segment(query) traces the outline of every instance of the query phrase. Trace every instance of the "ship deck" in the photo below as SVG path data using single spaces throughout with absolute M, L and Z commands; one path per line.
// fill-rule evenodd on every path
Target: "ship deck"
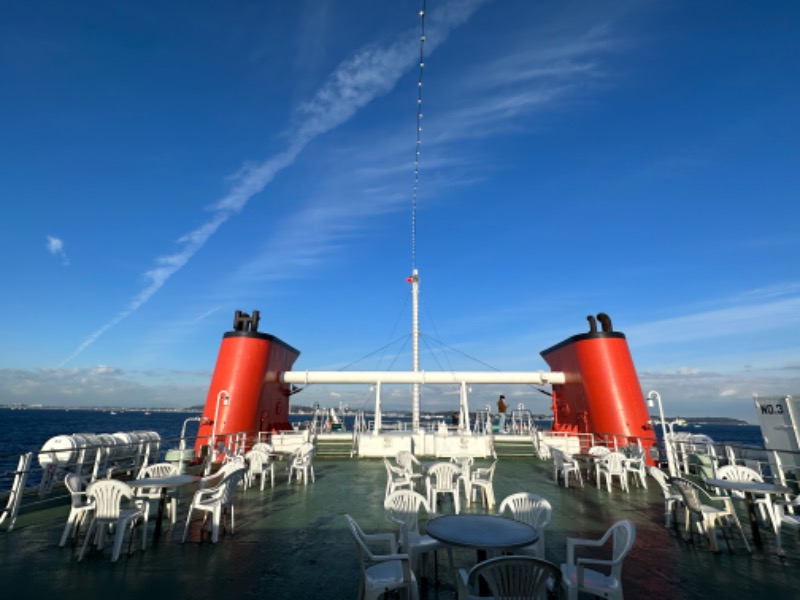
M 382 509 L 386 473 L 382 461 L 370 459 L 316 459 L 316 483 L 288 485 L 280 470 L 274 488 L 238 490 L 235 505 L 235 533 L 223 533 L 216 545 L 199 535 L 199 521 L 194 519 L 186 545 L 180 543 L 191 489 L 183 491 L 177 524 L 170 526 L 166 520 L 162 537 L 143 552 L 135 542 L 131 553 L 112 563 L 109 552 L 92 551 L 83 562 L 77 562 L 79 545 L 58 546 L 69 507 L 57 506 L 32 512 L 21 512 L 14 532 L 0 532 L 0 582 L 4 599 L 51 597 L 61 600 L 92 598 L 269 598 L 278 599 L 357 598 L 359 567 L 343 515 L 351 514 L 366 532 L 393 530 Z M 748 554 L 740 538 L 731 535 L 732 551 L 710 552 L 706 541 L 687 542 L 678 531 L 665 529 L 661 493 L 653 481 L 647 491 L 633 486 L 630 492 L 597 490 L 589 481 L 584 487 L 563 488 L 553 481 L 551 463 L 534 459 L 500 459 L 493 480 L 498 501 L 513 492 L 532 491 L 549 499 L 553 506 L 553 520 L 546 532 L 546 557 L 557 564 L 566 558 L 566 537 L 598 538 L 615 520 L 631 518 L 637 526 L 636 541 L 623 569 L 624 592 L 628 598 L 713 599 L 729 597 L 797 598 L 800 594 L 800 543 L 796 533 L 784 533 L 785 558 L 775 555 L 773 533 L 763 530 L 764 546 Z M 430 560 L 420 588 L 421 599 L 452 599 L 457 596 L 444 553 L 440 553 L 437 578 Z M 468 566 L 476 561 L 474 551 L 455 549 L 456 566 Z M 468 511 L 480 512 L 482 507 L 473 505 Z M 748 536 L 746 516 L 741 515 Z M 447 513 L 449 504 L 439 509 Z

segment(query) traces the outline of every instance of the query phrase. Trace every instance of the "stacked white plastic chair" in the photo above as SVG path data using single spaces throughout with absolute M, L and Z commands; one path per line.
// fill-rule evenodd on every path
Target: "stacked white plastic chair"
M 552 507 L 548 500 L 538 495 L 527 492 L 519 492 L 506 497 L 501 503 L 497 514 L 503 516 L 508 512 L 512 518 L 532 526 L 537 531 L 539 538 L 534 544 L 515 550 L 515 553 L 530 555 L 541 559 L 545 559 L 545 540 L 546 528 L 550 524 L 552 516 Z
M 611 526 L 599 540 L 567 538 L 567 562 L 561 564 L 562 584 L 568 600 L 577 600 L 581 591 L 603 598 L 623 600 L 622 571 L 624 559 L 634 544 L 636 532 L 634 523 L 629 520 L 621 520 Z M 602 548 L 610 538 L 612 542 L 611 555 L 610 559 L 579 557 L 576 551 L 580 548 Z M 599 571 L 590 567 L 600 567 Z
M 86 491 L 87 499 L 94 504 L 93 518 L 88 529 L 78 560 L 82 560 L 88 551 L 89 545 L 93 543 L 102 549 L 107 531 L 114 529 L 114 541 L 111 561 L 116 561 L 119 556 L 124 536 L 127 530 L 131 529 L 131 536 L 135 525 L 142 522 L 142 550 L 146 544 L 146 532 L 147 526 L 145 509 L 142 504 L 135 500 L 133 490 L 124 482 L 112 479 L 102 479 L 89 484 Z M 126 502 L 133 506 L 123 507 Z
M 388 533 L 365 534 L 349 514 L 344 516 L 354 541 L 361 569 L 361 578 L 359 592 L 359 598 L 363 600 L 377 600 L 384 597 L 386 593 L 400 589 L 407 589 L 412 600 L 418 600 L 418 590 L 416 577 L 411 567 L 410 556 L 406 553 L 398 553 L 396 540 L 394 534 Z M 390 552 L 381 554 L 376 552 L 374 547 L 379 543 Z

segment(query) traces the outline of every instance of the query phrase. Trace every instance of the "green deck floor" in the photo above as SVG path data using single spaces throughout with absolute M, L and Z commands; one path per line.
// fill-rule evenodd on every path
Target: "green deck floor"
M 238 491 L 236 502 L 236 533 L 222 534 L 218 545 L 199 537 L 199 521 L 194 521 L 187 544 L 180 543 L 190 490 L 184 493 L 176 526 L 166 524 L 161 539 L 143 552 L 138 548 L 111 564 L 109 552 L 92 551 L 82 563 L 77 562 L 79 546 L 57 547 L 68 510 L 64 507 L 20 515 L 15 531 L 0 533 L 0 578 L 3 600 L 22 598 L 95 599 L 227 598 L 239 600 L 253 598 L 293 599 L 356 598 L 359 575 L 353 544 L 341 515 L 352 515 L 366 531 L 391 530 L 382 508 L 385 480 L 384 464 L 379 460 L 315 460 L 316 482 L 305 486 L 287 482 L 280 472 L 274 489 Z M 494 478 L 497 500 L 518 491 L 532 491 L 549 499 L 555 511 L 546 535 L 546 556 L 556 564 L 565 559 L 566 536 L 598 538 L 614 521 L 627 517 L 636 523 L 638 538 L 623 567 L 624 590 L 627 598 L 711 599 L 728 598 L 800 599 L 800 544 L 795 533 L 784 533 L 785 559 L 774 555 L 774 534 L 763 530 L 764 546 L 748 554 L 740 538 L 732 537 L 733 553 L 721 542 L 721 553 L 710 553 L 706 542 L 689 543 L 663 525 L 663 502 L 654 481 L 646 491 L 633 486 L 630 492 L 598 490 L 589 482 L 583 487 L 565 489 L 553 483 L 551 464 L 535 460 L 500 459 Z M 420 590 L 420 598 L 453 599 L 456 595 L 443 551 L 439 557 L 438 579 L 434 580 L 430 560 Z M 475 553 L 461 549 L 455 551 L 457 566 L 468 566 Z M 445 513 L 452 508 L 447 504 L 439 510 Z M 466 510 L 481 512 L 480 506 Z

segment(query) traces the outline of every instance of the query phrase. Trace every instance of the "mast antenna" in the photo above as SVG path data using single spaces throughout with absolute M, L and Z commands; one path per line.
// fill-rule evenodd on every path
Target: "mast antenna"
M 416 270 L 417 266 L 416 257 L 416 229 L 417 221 L 416 216 L 419 191 L 420 161 L 421 144 L 422 138 L 423 98 L 422 94 L 423 86 L 424 58 L 425 60 L 424 47 L 426 39 L 425 26 L 426 0 L 422 0 L 422 7 L 419 12 L 420 22 L 420 46 L 419 59 L 417 111 L 417 124 L 414 169 L 414 178 L 412 200 L 411 247 L 412 269 Z
M 420 22 L 420 48 L 419 61 L 417 111 L 417 124 L 412 202 L 411 245 L 412 273 L 408 280 L 412 285 L 412 338 L 413 372 L 420 371 L 419 353 L 419 277 L 416 260 L 416 217 L 419 188 L 420 158 L 422 131 L 422 97 L 424 62 L 426 0 L 422 0 L 422 7 L 419 12 Z M 412 387 L 412 431 L 419 431 L 420 423 L 420 386 L 417 382 Z

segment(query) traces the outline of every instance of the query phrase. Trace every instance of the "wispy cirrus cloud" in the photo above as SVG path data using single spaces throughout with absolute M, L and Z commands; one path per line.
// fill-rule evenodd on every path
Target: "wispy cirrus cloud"
M 600 58 L 626 45 L 611 35 L 609 26 L 585 28 L 575 27 L 519 50 L 515 44 L 510 51 L 498 50 L 500 57 L 469 64 L 469 78 L 458 73 L 442 93 L 449 110 L 436 114 L 436 127 L 426 128 L 423 135 L 425 190 L 428 197 L 434 197 L 441 191 L 481 181 L 491 167 L 485 153 L 475 154 L 456 144 L 465 140 L 478 140 L 520 130 L 531 116 L 561 106 L 567 97 L 585 93 L 605 77 Z M 241 266 L 235 276 L 237 282 L 261 282 L 285 279 L 300 268 L 312 267 L 324 260 L 348 238 L 363 234 L 359 224 L 370 217 L 398 209 L 410 200 L 410 187 L 398 187 L 399 175 L 412 173 L 412 149 L 408 128 L 386 126 L 378 131 L 370 130 L 371 140 L 339 151 L 349 157 L 348 181 L 336 174 L 328 176 L 328 185 L 336 194 L 320 194 L 301 210 L 285 218 L 256 256 Z M 361 85 L 381 88 L 387 85 L 373 77 L 386 62 L 397 65 L 389 71 L 400 74 L 403 64 L 402 55 L 418 53 L 418 41 L 409 33 L 412 42 L 403 42 L 381 54 L 370 48 L 341 67 L 310 103 L 301 106 L 298 115 L 308 115 L 304 131 L 317 131 L 325 122 L 323 115 L 341 115 L 355 108 L 344 101 L 343 94 Z M 434 49 L 441 28 L 448 31 L 458 19 L 453 15 L 443 24 L 433 18 L 427 30 L 426 53 Z M 355 86 L 338 86 L 343 79 L 359 80 Z M 252 169 L 255 177 L 261 165 Z M 476 0 L 470 7 L 484 4 Z
M 390 91 L 404 73 L 415 66 L 418 55 L 419 41 L 413 32 L 405 32 L 390 43 L 365 45 L 343 62 L 333 71 L 311 100 L 300 105 L 296 110 L 295 123 L 289 132 L 287 145 L 284 150 L 260 162 L 246 164 L 233 179 L 231 190 L 212 206 L 212 216 L 206 223 L 177 239 L 180 250 L 157 258 L 155 266 L 144 273 L 145 285 L 124 310 L 81 343 L 76 350 L 60 364 L 63 365 L 73 360 L 105 333 L 143 305 L 177 272 L 185 266 L 223 224 L 244 208 L 251 199 L 268 185 L 280 171 L 291 165 L 306 146 L 316 138 L 348 121 L 362 108 L 376 98 Z M 445 41 L 452 30 L 466 22 L 487 0 L 453 0 L 439 5 L 430 14 L 429 36 L 431 40 L 427 45 L 429 52 Z
M 714 338 L 730 335 L 739 335 L 800 325 L 800 295 L 786 298 L 772 299 L 762 299 L 720 309 L 704 311 L 652 322 L 628 328 L 627 333 L 640 345 L 685 342 Z

